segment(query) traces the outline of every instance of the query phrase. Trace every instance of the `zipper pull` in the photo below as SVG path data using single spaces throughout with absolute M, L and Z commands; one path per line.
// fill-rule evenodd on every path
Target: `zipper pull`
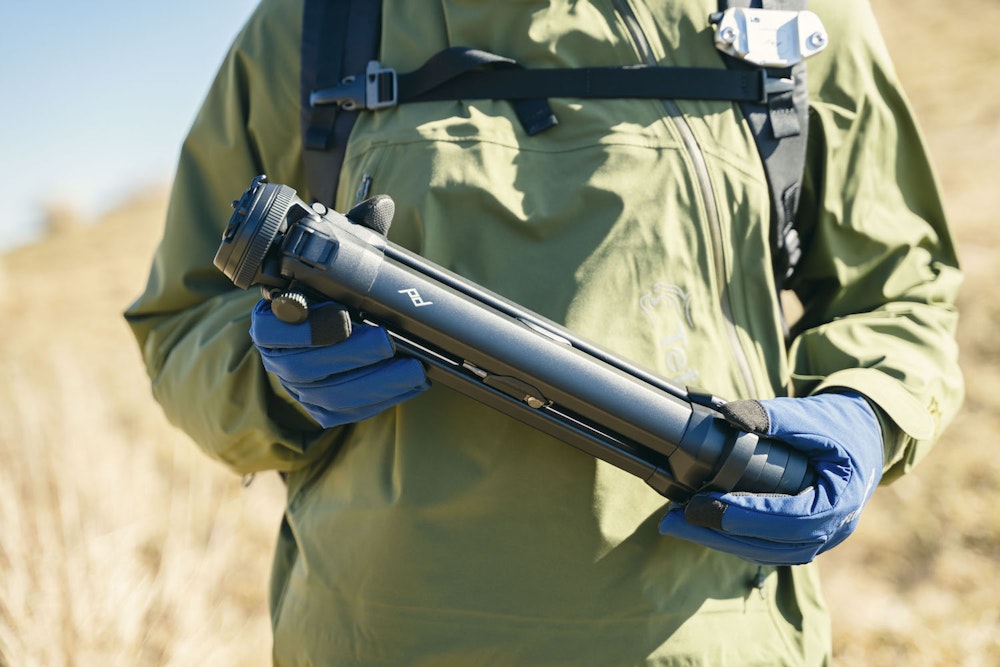
M 356 191 L 354 206 L 358 205 L 369 197 L 372 181 L 372 176 L 368 173 L 364 173 Z

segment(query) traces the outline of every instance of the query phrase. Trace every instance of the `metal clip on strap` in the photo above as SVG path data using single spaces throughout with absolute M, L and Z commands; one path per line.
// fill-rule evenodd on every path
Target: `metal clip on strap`
M 379 61 L 373 60 L 368 62 L 363 78 L 352 76 L 347 77 L 337 86 L 314 91 L 310 94 L 310 106 L 338 105 L 343 110 L 351 111 L 360 109 L 375 110 L 398 105 L 398 78 L 396 70 L 383 67 Z
M 820 18 L 814 12 L 753 8 L 730 8 L 722 12 L 713 13 L 709 18 L 710 22 L 716 25 L 715 40 L 716 48 L 734 58 L 765 68 L 789 68 L 826 48 L 829 38 Z

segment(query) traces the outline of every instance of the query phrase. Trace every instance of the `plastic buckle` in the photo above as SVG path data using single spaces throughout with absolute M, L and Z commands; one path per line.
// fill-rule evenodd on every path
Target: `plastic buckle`
M 819 17 L 811 11 L 791 11 L 754 8 L 730 8 L 722 12 L 713 13 L 708 19 L 716 26 L 714 41 L 718 50 L 735 58 L 766 68 L 784 68 L 793 66 L 826 48 L 829 40 L 828 34 Z
M 762 104 L 767 104 L 770 96 L 789 92 L 794 90 L 794 79 L 783 77 L 779 78 L 768 76 L 766 69 L 760 69 L 761 83 L 761 97 L 758 102 Z
M 363 77 L 353 75 L 346 77 L 337 86 L 313 91 L 310 95 L 310 106 L 338 105 L 343 110 L 352 111 L 360 109 L 375 110 L 398 105 L 398 77 L 395 69 L 383 67 L 379 61 L 373 60 L 368 62 Z
M 396 71 L 391 68 L 384 68 L 379 61 L 373 60 L 367 64 L 365 78 L 365 109 L 372 110 L 394 106 L 398 103 L 398 79 Z

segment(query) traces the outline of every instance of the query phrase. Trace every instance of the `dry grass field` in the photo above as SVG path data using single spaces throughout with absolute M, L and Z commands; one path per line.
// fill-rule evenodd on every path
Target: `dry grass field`
M 69 214 L 53 214 L 54 230 L 44 241 L 0 256 L 0 446 L 0 663 L 18 667 L 195 665 L 262 666 L 269 663 L 269 626 L 266 616 L 266 584 L 271 548 L 282 505 L 282 489 L 275 476 L 261 475 L 250 488 L 206 458 L 162 418 L 150 395 L 138 353 L 119 314 L 141 288 L 163 217 L 164 191 L 144 192 L 94 225 L 74 225 Z M 1000 344 L 994 327 L 1000 326 L 1000 213 L 996 174 L 1000 172 L 1000 47 L 991 26 L 1000 25 L 1000 4 L 993 0 L 914 1 L 875 3 L 888 42 L 935 157 L 966 270 L 960 334 L 968 397 L 960 416 L 915 473 L 879 491 L 856 536 L 821 560 L 834 620 L 836 665 L 1000 665 L 1000 448 Z

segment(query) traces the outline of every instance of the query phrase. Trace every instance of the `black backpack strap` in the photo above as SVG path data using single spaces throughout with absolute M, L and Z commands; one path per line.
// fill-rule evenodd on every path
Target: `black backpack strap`
M 739 102 L 750 126 L 764 164 L 772 201 L 772 240 L 775 277 L 779 289 L 792 272 L 802 252 L 795 224 L 806 155 L 808 104 L 804 62 L 782 70 L 762 68 L 725 55 L 726 70 L 693 68 L 627 67 L 528 70 L 508 58 L 465 47 L 449 48 L 432 57 L 419 69 L 402 75 L 377 63 L 381 23 L 381 0 L 306 0 L 303 16 L 301 95 L 304 156 L 307 183 L 312 198 L 333 207 L 348 137 L 359 112 L 409 102 L 468 99 L 510 99 L 525 130 L 532 135 L 557 123 L 545 99 L 549 97 L 717 99 Z M 805 10 L 806 0 L 719 0 L 720 13 L 732 6 L 796 11 Z
M 394 70 L 381 68 L 377 63 L 368 63 L 369 83 L 373 69 L 378 71 L 380 90 L 378 99 L 374 101 L 375 108 L 409 102 L 441 100 L 479 99 L 490 97 L 509 100 L 528 135 L 536 134 L 557 124 L 557 120 L 546 99 L 547 91 L 540 87 L 521 88 L 517 95 L 507 95 L 505 90 L 496 96 L 487 83 L 486 88 L 490 93 L 484 95 L 464 84 L 470 76 L 517 72 L 526 72 L 515 60 L 477 49 L 462 47 L 452 47 L 434 54 L 419 70 L 398 76 Z M 358 107 L 373 108 L 368 92 L 373 90 L 370 86 L 362 90 L 355 86 L 346 89 L 342 86 L 314 92 L 312 104 L 337 104 Z M 388 101 L 384 95 L 391 89 L 392 98 Z
M 405 103 L 445 100 L 494 99 L 543 102 L 546 98 L 561 97 L 624 99 L 628 98 L 721 100 L 764 103 L 783 86 L 781 79 L 770 79 L 764 70 L 727 70 L 712 68 L 637 66 L 526 69 L 511 59 L 470 47 L 451 47 L 436 54 L 417 70 L 400 74 L 375 62 L 368 63 L 364 72 L 344 83 L 315 91 L 311 97 L 312 104 L 317 106 L 338 105 L 353 109 L 361 107 L 372 110 Z
M 772 203 L 771 234 L 775 279 L 779 290 L 792 274 L 801 254 L 801 243 L 795 224 L 806 158 L 808 126 L 808 97 L 805 62 L 801 62 L 789 68 L 777 70 L 764 69 L 771 80 L 791 79 L 792 83 L 788 90 L 770 95 L 765 103 L 755 102 L 742 102 L 741 107 L 753 133 L 767 176 Z M 792 11 L 804 11 L 808 0 L 719 0 L 719 12 L 732 7 L 748 7 Z M 723 54 L 723 58 L 728 68 L 739 71 L 756 70 L 760 68 Z
M 380 46 L 381 24 L 381 0 L 305 0 L 302 23 L 300 93 L 305 171 L 309 193 L 312 199 L 333 207 L 348 138 L 357 117 L 357 111 L 334 106 L 321 107 L 310 104 L 310 96 L 315 89 L 339 84 L 349 75 L 364 71 L 366 63 L 377 58 Z

